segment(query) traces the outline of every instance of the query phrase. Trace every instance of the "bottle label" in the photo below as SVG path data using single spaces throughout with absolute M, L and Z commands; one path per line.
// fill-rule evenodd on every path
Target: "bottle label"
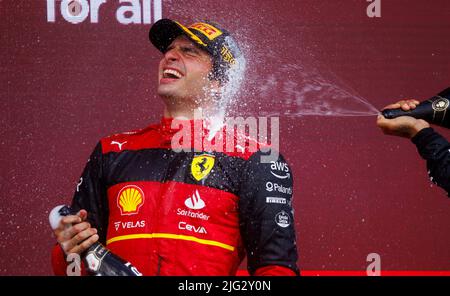
M 85 258 L 87 265 L 88 269 L 92 272 L 97 272 L 100 268 L 104 257 L 110 252 L 100 244 L 97 244 L 99 245 L 95 247 L 95 249 L 88 252 Z
M 433 110 L 437 112 L 441 112 L 446 110 L 448 107 L 450 103 L 448 99 L 437 96 L 437 99 L 433 101 L 432 106 Z
M 92 272 L 97 272 L 100 268 L 101 262 L 99 258 L 94 255 L 94 253 L 90 253 L 86 256 L 85 261 L 86 259 L 88 269 Z

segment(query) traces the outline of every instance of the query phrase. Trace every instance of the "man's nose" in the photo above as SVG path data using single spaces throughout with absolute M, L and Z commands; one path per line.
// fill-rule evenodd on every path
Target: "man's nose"
M 169 61 L 175 61 L 179 59 L 179 52 L 174 48 L 173 48 L 169 50 L 164 54 L 164 58 Z

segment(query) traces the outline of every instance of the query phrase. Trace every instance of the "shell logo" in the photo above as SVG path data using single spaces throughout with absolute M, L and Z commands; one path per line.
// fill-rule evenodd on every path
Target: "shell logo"
M 140 208 L 144 203 L 145 199 L 142 189 L 135 185 L 130 185 L 123 187 L 120 191 L 118 195 L 117 201 L 117 205 L 121 211 L 121 215 L 133 215 L 138 213 Z

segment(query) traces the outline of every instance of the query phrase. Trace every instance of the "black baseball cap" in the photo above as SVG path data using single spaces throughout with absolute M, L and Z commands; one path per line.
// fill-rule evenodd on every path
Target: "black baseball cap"
M 168 19 L 161 19 L 152 26 L 149 32 L 149 39 L 154 46 L 163 53 L 165 53 L 170 44 L 180 35 L 185 35 L 191 40 L 200 48 L 208 52 L 213 57 L 213 70 L 214 78 L 224 81 L 227 81 L 227 71 L 238 63 L 238 58 L 242 54 L 236 42 L 229 32 L 222 28 L 218 24 L 208 21 L 197 22 L 187 27 L 176 21 Z

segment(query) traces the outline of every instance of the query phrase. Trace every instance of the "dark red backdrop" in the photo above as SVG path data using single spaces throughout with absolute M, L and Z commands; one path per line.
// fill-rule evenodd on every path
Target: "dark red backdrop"
M 100 8 L 99 22 L 68 23 L 61 16 L 58 2 L 55 22 L 47 22 L 47 0 L 19 1 L 0 2 L 1 20 L 1 82 L 0 182 L 1 206 L 0 275 L 50 275 L 50 249 L 54 241 L 47 221 L 48 211 L 55 205 L 69 202 L 85 161 L 99 138 L 113 133 L 142 127 L 159 120 L 163 105 L 155 94 L 156 68 L 160 55 L 147 41 L 148 25 L 119 23 L 115 15 L 120 1 L 110 0 Z M 404 97 L 427 98 L 450 85 L 450 5 L 447 0 L 422 1 L 382 0 L 381 18 L 369 18 L 366 13 L 367 0 L 332 1 L 322 0 L 282 1 L 191 1 L 162 1 L 162 16 L 188 23 L 198 19 L 213 19 L 233 31 L 247 52 L 249 73 L 240 106 L 234 113 L 248 115 L 273 111 L 282 112 L 291 110 L 293 93 L 303 87 L 297 77 L 315 72 L 336 86 L 358 93 L 377 108 Z M 408 140 L 384 136 L 375 125 L 375 116 L 361 117 L 281 116 L 281 148 L 293 168 L 295 179 L 295 205 L 300 256 L 299 264 L 303 270 L 365 270 L 367 254 L 374 252 L 380 254 L 382 270 L 450 270 L 450 201 L 441 189 L 429 184 L 424 163 Z M 270 86 L 264 92 L 260 86 L 264 84 Z M 446 136 L 450 135 L 446 130 L 438 129 Z

